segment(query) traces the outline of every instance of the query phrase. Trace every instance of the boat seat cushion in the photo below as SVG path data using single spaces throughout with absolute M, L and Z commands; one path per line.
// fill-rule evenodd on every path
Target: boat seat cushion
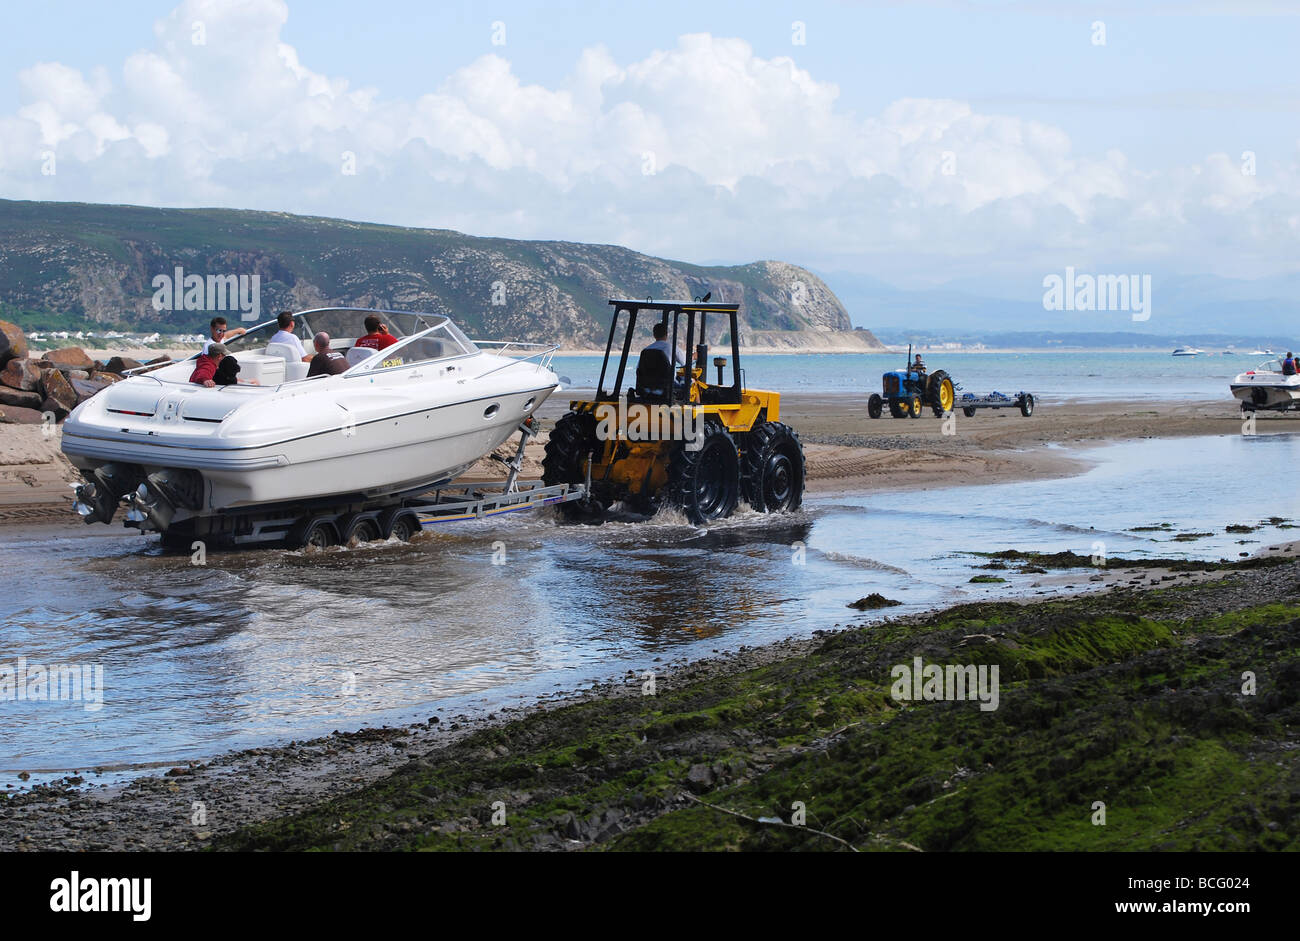
M 346 352 L 346 356 L 349 366 L 355 365 L 368 359 L 379 351 L 374 349 L 365 347 L 354 347 Z

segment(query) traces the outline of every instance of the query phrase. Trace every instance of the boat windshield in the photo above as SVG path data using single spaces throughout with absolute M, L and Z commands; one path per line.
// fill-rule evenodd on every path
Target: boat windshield
M 1272 372 L 1279 373 L 1283 372 L 1281 360 L 1268 360 L 1256 366 L 1254 372 Z
M 337 350 L 350 349 L 359 338 L 369 333 L 365 325 L 366 317 L 376 316 L 389 334 L 400 342 L 435 327 L 445 328 L 455 344 L 465 348 L 450 355 L 476 351 L 474 345 L 444 315 L 380 311 L 344 308 L 326 308 L 295 313 L 293 334 L 301 340 L 306 350 L 311 350 L 314 336 L 321 331 L 330 335 L 332 347 Z M 248 329 L 248 333 L 222 341 L 231 353 L 248 352 L 262 352 L 279 327 L 274 319 Z
M 391 368 L 462 356 L 478 352 L 478 348 L 451 321 L 444 318 L 437 326 L 388 347 L 379 354 L 360 364 L 356 371 Z

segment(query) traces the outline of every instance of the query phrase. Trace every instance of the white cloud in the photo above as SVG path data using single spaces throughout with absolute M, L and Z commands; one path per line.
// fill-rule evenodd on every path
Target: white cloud
M 1290 253 L 1277 233 L 1294 231 L 1300 179 L 1294 161 L 1263 178 L 1242 175 L 1238 161 L 1220 153 L 1183 167 L 1141 170 L 1116 150 L 1099 157 L 1076 157 L 1067 133 L 1049 124 L 977 110 L 963 101 L 905 98 L 866 118 L 839 106 L 839 89 L 785 57 L 761 59 L 745 41 L 696 33 L 624 65 L 599 46 L 586 49 L 557 88 L 526 84 L 501 55 L 487 54 L 401 100 L 320 71 L 280 37 L 289 12 L 282 0 L 187 0 L 154 25 L 153 47 L 128 56 L 116 76 L 41 62 L 18 73 L 24 104 L 13 114 L 0 116 L 0 192 L 10 197 L 273 209 L 467 230 L 476 234 L 618 242 L 684 259 L 784 257 L 811 263 L 870 263 L 887 270 L 896 256 L 941 281 L 965 265 L 1045 265 L 1054 270 L 1074 257 L 1165 256 L 1169 262 L 1232 274 L 1213 227 L 1249 242 L 1241 253 L 1257 266 L 1289 269 Z M 41 153 L 53 148 L 60 159 L 56 177 L 41 175 Z M 342 173 L 344 151 L 356 154 L 356 175 Z

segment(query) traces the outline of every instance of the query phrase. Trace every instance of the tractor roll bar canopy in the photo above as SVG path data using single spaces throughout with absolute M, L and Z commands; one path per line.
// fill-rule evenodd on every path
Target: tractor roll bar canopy
M 628 299 L 609 299 L 608 304 L 614 308 L 604 359 L 597 387 L 597 400 L 611 401 L 617 398 L 621 390 L 640 311 L 657 312 L 656 321 L 670 328 L 670 349 L 678 350 L 680 314 L 687 314 L 684 360 L 685 375 L 690 378 L 696 352 L 696 335 L 701 343 L 705 342 L 708 315 L 712 313 L 727 318 L 732 354 L 731 359 L 733 384 L 731 388 L 738 402 L 741 390 L 741 380 L 737 315 L 740 304 L 692 302 L 674 302 Z M 605 382 L 611 354 L 618 327 L 619 315 L 622 311 L 629 314 L 613 388 L 606 392 Z M 701 375 L 706 384 L 708 380 L 708 363 L 700 362 Z M 699 319 L 698 334 L 696 328 L 697 315 Z

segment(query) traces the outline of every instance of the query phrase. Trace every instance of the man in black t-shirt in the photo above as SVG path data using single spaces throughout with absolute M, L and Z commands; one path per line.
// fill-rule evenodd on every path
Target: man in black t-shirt
M 313 342 L 316 353 L 311 361 L 307 375 L 308 378 L 320 375 L 336 375 L 346 371 L 349 367 L 346 356 L 330 349 L 330 336 L 323 331 L 315 335 Z

